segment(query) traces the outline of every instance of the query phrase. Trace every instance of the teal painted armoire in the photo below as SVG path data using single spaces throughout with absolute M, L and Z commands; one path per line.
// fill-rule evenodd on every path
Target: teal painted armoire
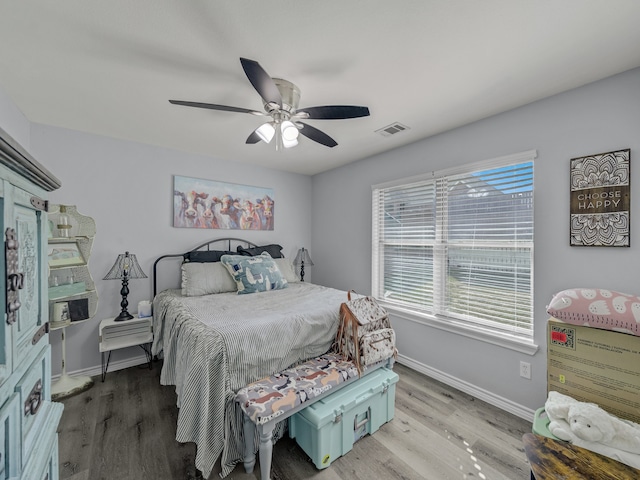
M 57 429 L 64 405 L 51 401 L 51 357 L 48 336 L 48 265 L 47 242 L 49 227 L 47 216 L 47 193 L 60 187 L 60 182 L 0 128 L 0 225 L 4 243 L 4 253 L 0 256 L 2 265 L 0 279 L 3 315 L 0 330 L 0 479 L 41 480 L 58 480 L 58 456 Z

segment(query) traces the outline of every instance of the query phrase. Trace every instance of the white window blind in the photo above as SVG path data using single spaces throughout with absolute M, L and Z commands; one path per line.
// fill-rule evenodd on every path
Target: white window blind
M 373 295 L 387 303 L 419 314 L 486 330 L 508 333 L 531 340 L 533 333 L 533 161 L 536 155 L 533 151 L 476 164 L 455 170 L 431 173 L 427 176 L 373 187 L 373 269 L 372 289 Z

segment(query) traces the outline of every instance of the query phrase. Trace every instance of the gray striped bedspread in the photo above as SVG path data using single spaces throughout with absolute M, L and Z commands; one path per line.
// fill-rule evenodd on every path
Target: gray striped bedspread
M 242 413 L 234 401 L 235 392 L 245 385 L 307 359 L 323 354 L 330 348 L 337 330 L 340 304 L 346 300 L 346 292 L 303 282 L 291 283 L 285 289 L 245 295 L 230 293 L 192 297 L 182 297 L 179 290 L 167 290 L 157 295 L 154 301 L 154 338 L 152 350 L 154 355 L 161 354 L 165 358 L 160 378 L 163 385 L 175 385 L 179 410 L 176 437 L 178 442 L 193 442 L 197 443 L 196 466 L 208 479 L 217 459 L 221 454 L 222 476 L 228 475 L 242 458 Z M 284 425 L 280 425 L 275 433 L 281 436 Z

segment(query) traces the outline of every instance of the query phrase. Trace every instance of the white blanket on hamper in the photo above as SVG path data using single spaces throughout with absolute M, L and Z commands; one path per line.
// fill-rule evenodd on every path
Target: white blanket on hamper
M 545 406 L 545 410 L 550 420 L 549 431 L 555 436 L 578 446 L 614 459 L 635 468 L 640 468 L 640 425 L 630 421 L 621 419 L 605 411 L 596 404 L 585 402 L 580 402 L 573 398 L 555 391 L 550 391 Z

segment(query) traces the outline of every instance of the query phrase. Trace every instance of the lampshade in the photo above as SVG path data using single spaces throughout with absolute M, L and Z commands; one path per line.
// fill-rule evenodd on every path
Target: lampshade
M 304 278 L 305 270 L 304 272 L 305 265 L 310 266 L 314 265 L 307 250 L 303 247 L 298 250 L 296 257 L 293 262 L 296 266 L 300 265 L 300 278 L 304 283 Z
M 116 279 L 121 279 L 125 278 L 125 271 L 127 279 L 133 279 L 148 278 L 140 266 L 138 262 L 135 254 L 130 254 L 129 252 L 125 252 L 125 254 L 119 254 L 114 264 L 107 274 L 103 279 L 105 280 Z
M 309 266 L 313 266 L 314 264 L 310 257 L 309 252 L 308 250 L 303 247 L 298 250 L 298 251 L 296 256 L 293 262 L 295 265 L 299 265 L 303 264 Z
M 122 287 L 120 291 L 122 299 L 120 304 L 121 308 L 121 312 L 115 319 L 115 321 L 122 321 L 134 318 L 128 311 L 128 302 L 127 297 L 129 293 L 128 285 L 129 279 L 135 279 L 148 278 L 142 270 L 137 260 L 135 255 L 125 251 L 125 254 L 119 254 L 113 266 L 104 278 L 104 280 L 117 279 L 122 279 Z
M 262 124 L 256 131 L 256 133 L 265 143 L 270 143 L 275 133 L 275 129 L 272 123 L 270 122 Z
M 282 143 L 285 149 L 286 148 L 290 148 L 295 146 L 298 145 L 298 141 L 297 139 L 291 140 L 287 140 L 283 138 Z
M 299 134 L 298 130 L 295 126 L 291 121 L 284 121 L 281 125 L 281 129 L 284 141 L 292 142 L 297 140 Z

